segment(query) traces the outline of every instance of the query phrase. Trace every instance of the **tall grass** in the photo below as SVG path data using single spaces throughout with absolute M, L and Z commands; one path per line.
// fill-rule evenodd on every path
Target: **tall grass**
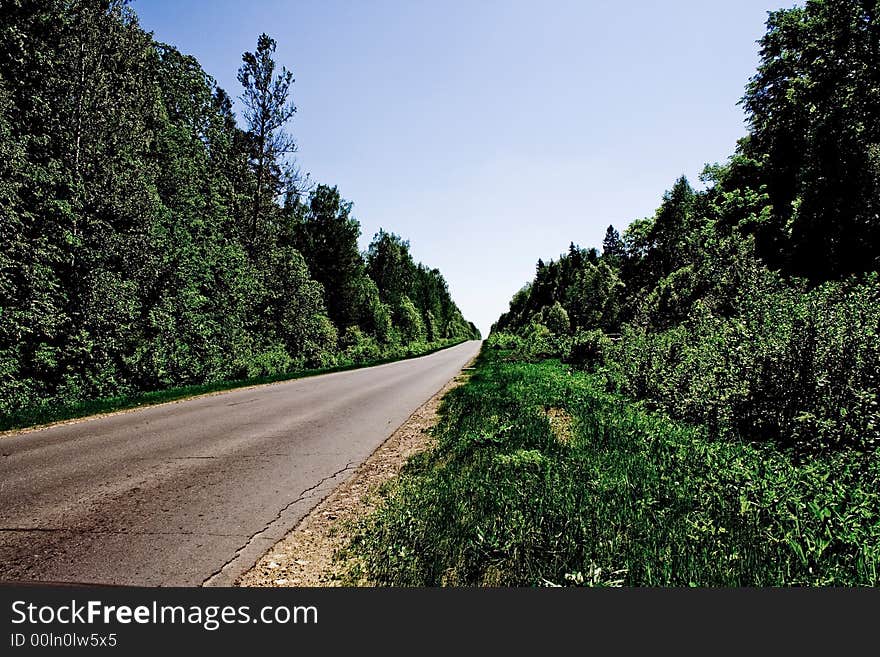
M 368 579 L 382 585 L 695 585 L 706 586 L 793 585 L 876 585 L 880 579 L 880 465 L 876 452 L 838 452 L 815 457 L 791 455 L 774 446 L 714 440 L 702 429 L 682 425 L 606 391 L 604 380 L 551 360 L 538 363 L 509 362 L 503 350 L 484 349 L 472 380 L 446 397 L 435 449 L 413 460 L 375 512 L 363 522 L 351 547 Z

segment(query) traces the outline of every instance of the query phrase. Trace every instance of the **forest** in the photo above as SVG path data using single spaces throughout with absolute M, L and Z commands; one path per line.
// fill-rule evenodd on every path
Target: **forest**
M 351 365 L 418 354 L 480 335 L 475 326 L 463 318 L 440 271 L 413 260 L 407 240 L 381 229 L 363 254 L 359 249 L 360 225 L 336 186 L 314 182 L 298 168 L 296 141 L 289 128 L 295 116 L 293 72 L 275 62 L 276 41 L 263 33 L 253 52 L 244 52 L 237 78 L 241 85 L 237 115 L 230 92 L 220 88 L 196 59 L 152 38 L 125 0 L 9 0 L 0 6 L 0 318 L 0 417 L 84 401 L 202 383 L 277 375 L 305 369 Z
M 770 13 L 760 46 L 760 63 L 741 98 L 748 130 L 727 162 L 706 166 L 697 189 L 683 176 L 673 182 L 653 216 L 635 219 L 621 232 L 609 225 L 601 249 L 571 245 L 558 259 L 537 262 L 534 278 L 512 297 L 509 309 L 494 324 L 472 382 L 450 395 L 434 452 L 419 461 L 365 526 L 354 544 L 372 581 L 395 584 L 610 585 L 877 585 L 880 580 L 880 277 L 880 4 L 866 0 L 809 0 L 802 6 Z M 460 490 L 473 491 L 467 504 L 456 494 Z
M 683 176 L 675 181 L 653 216 L 631 222 L 622 235 L 609 225 L 601 250 L 571 247 L 559 260 L 537 263 L 535 278 L 513 297 L 509 310 L 493 327 L 497 342 L 505 332 L 515 336 L 516 346 L 532 356 L 555 355 L 582 368 L 601 369 L 614 389 L 686 421 L 705 425 L 719 436 L 774 443 L 804 451 L 875 448 L 880 440 L 880 409 L 877 404 L 880 363 L 880 280 L 880 17 L 875 2 L 807 2 L 805 7 L 771 13 L 760 47 L 761 62 L 742 99 L 749 131 L 726 164 L 707 166 L 701 177 L 706 190 L 696 191 Z

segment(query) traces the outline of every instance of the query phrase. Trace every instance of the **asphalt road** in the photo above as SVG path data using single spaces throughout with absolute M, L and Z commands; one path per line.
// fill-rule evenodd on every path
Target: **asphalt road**
M 368 368 L 233 391 L 0 438 L 0 580 L 167 586 L 228 585 L 283 536 L 418 408 L 449 381 L 478 352 L 480 342 L 473 341 L 424 357 Z

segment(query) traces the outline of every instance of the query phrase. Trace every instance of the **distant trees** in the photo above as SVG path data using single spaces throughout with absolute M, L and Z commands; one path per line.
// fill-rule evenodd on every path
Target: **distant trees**
M 626 250 L 625 245 L 618 231 L 613 225 L 609 225 L 603 240 L 603 246 L 602 257 L 609 262 L 613 262 L 619 266 L 621 264 L 626 255 Z
M 654 278 L 666 276 L 685 264 L 691 255 L 689 242 L 694 234 L 694 209 L 696 196 L 688 180 L 683 176 L 676 180 L 671 190 L 664 194 L 662 203 L 655 215 L 648 235 L 649 245 L 646 255 L 646 266 Z
M 380 288 L 383 301 L 393 307 L 399 306 L 403 297 L 411 295 L 416 274 L 416 268 L 409 251 L 409 243 L 392 233 L 388 233 L 380 229 L 369 246 L 366 258 L 367 272 Z
M 0 236 L 5 246 L 0 252 L 0 413 L 47 403 L 60 403 L 194 382 L 279 373 L 293 369 L 416 353 L 433 343 L 475 335 L 447 295 L 441 303 L 446 330 L 428 332 L 424 318 L 438 306 L 414 297 L 412 303 L 423 329 L 402 331 L 404 323 L 383 300 L 394 294 L 371 279 L 357 243 L 360 227 L 336 187 L 320 186 L 307 196 L 291 160 L 296 144 L 286 129 L 295 109 L 290 99 L 293 75 L 274 61 L 275 41 L 262 34 L 253 53 L 245 53 L 240 71 L 244 125 L 238 126 L 230 98 L 193 58 L 150 38 L 124 0 L 49 0 L 5 3 L 0 11 Z M 351 348 L 350 327 L 360 331 L 359 346 Z
M 462 334 L 477 336 L 479 332 L 465 321 L 450 295 L 447 283 L 439 270 L 415 263 L 410 253 L 410 244 L 398 236 L 380 229 L 371 242 L 366 255 L 366 265 L 369 276 L 376 281 L 382 301 L 390 308 L 397 327 L 406 335 L 424 335 L 429 342 L 445 339 Z M 414 311 L 418 314 L 418 319 L 413 315 Z

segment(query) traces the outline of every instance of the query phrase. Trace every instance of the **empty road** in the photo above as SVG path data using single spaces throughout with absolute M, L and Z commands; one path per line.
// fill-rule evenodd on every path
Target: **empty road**
M 39 581 L 160 586 L 228 585 L 250 566 L 404 422 L 411 413 L 447 383 L 478 352 L 480 343 L 473 341 L 424 357 L 373 367 L 228 392 L 0 438 L 0 581 Z

